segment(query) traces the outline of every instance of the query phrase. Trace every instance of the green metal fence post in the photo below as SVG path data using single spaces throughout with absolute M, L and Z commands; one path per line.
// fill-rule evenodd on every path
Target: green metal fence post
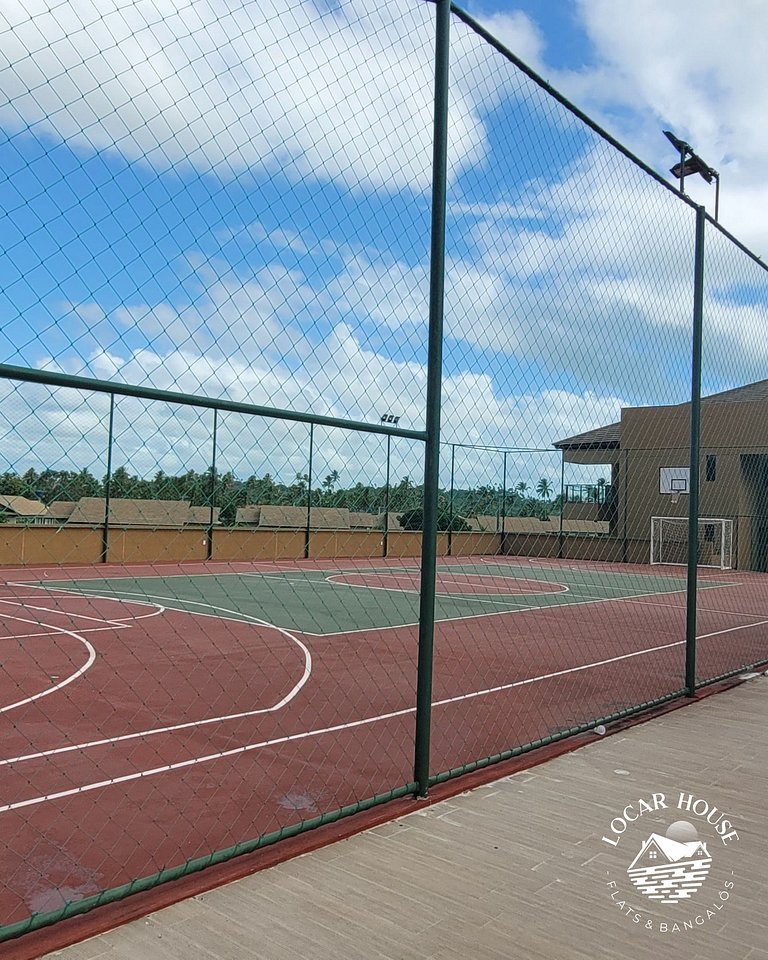
M 696 687 L 697 574 L 698 554 L 699 485 L 701 389 L 703 322 L 704 278 L 705 208 L 699 205 L 696 209 L 696 217 L 692 346 L 692 366 L 690 420 L 690 464 L 688 538 L 685 685 L 687 696 L 694 696 Z
M 305 536 L 304 555 L 304 559 L 309 559 L 310 555 L 311 527 L 312 483 L 313 475 L 314 435 L 314 422 L 310 426 L 309 455 L 307 493 L 307 510 Z
M 448 556 L 452 556 L 452 552 L 454 505 L 454 494 L 455 444 L 451 443 L 451 450 L 450 484 L 449 503 L 448 545 L 447 550 Z
M 105 507 L 104 522 L 102 530 L 102 539 L 101 562 L 108 563 L 110 529 L 109 524 L 109 518 L 111 495 L 114 428 L 115 395 L 110 393 L 110 401 L 108 427 L 107 469 L 104 483 L 105 501 Z
M 214 523 L 215 519 L 214 515 L 217 485 L 216 470 L 217 440 L 218 414 L 218 410 L 214 408 L 213 415 L 212 442 L 211 473 L 211 480 L 209 496 L 210 504 L 210 510 L 207 540 L 207 547 L 206 558 L 208 561 L 212 560 L 213 554 L 213 541 Z
M 559 521 L 558 544 L 558 559 L 562 559 L 564 550 L 564 519 L 565 487 L 564 483 L 565 473 L 565 462 L 564 455 L 565 451 L 561 449 L 561 465 L 560 488 L 560 512 Z
M 505 531 L 506 509 L 506 489 L 507 467 L 507 452 L 505 451 L 503 455 L 502 487 L 500 532 L 503 539 L 503 536 Z
M 445 248 L 449 72 L 451 0 L 436 0 L 436 30 L 431 229 L 428 352 L 426 409 L 426 427 L 418 655 L 414 765 L 414 779 L 419 797 L 425 797 L 428 791 L 429 777 L 437 537 L 440 444 Z
M 620 456 L 622 464 L 621 470 L 622 496 L 622 501 L 621 505 L 622 513 L 622 563 L 629 563 L 628 528 L 628 514 L 629 510 L 628 497 L 628 481 L 629 459 L 629 450 L 620 451 Z
M 386 558 L 388 554 L 390 494 L 391 472 L 391 435 L 387 434 L 387 441 L 386 468 L 386 483 L 385 492 L 384 515 L 383 550 L 383 557 Z

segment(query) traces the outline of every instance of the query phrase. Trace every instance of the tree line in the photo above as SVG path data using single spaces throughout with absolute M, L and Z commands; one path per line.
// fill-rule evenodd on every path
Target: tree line
M 270 474 L 239 479 L 230 471 L 188 471 L 174 476 L 158 471 L 150 480 L 131 474 L 124 465 L 113 470 L 109 484 L 109 495 L 114 498 L 169 500 L 187 500 L 193 505 L 213 505 L 220 508 L 220 521 L 226 524 L 235 523 L 237 509 L 250 504 L 307 506 L 310 476 L 297 473 L 292 483 L 279 482 Z M 484 485 L 454 490 L 452 501 L 448 490 L 441 489 L 439 497 L 441 515 L 446 517 L 495 516 L 535 516 L 543 519 L 560 510 L 560 495 L 551 500 L 552 487 L 545 477 L 535 487 L 536 497 L 527 482 L 521 481 L 504 493 L 500 486 Z M 335 470 L 312 484 L 311 501 L 312 506 L 345 508 L 355 511 L 379 514 L 388 505 L 389 511 L 397 514 L 421 510 L 423 487 L 406 476 L 390 485 L 388 499 L 386 486 L 358 482 L 350 486 L 340 485 L 340 473 Z M 0 474 L 0 495 L 28 497 L 49 504 L 58 501 L 75 501 L 83 497 L 106 497 L 107 477 L 98 479 L 87 469 L 76 471 L 47 469 L 30 469 L 21 474 L 11 471 Z

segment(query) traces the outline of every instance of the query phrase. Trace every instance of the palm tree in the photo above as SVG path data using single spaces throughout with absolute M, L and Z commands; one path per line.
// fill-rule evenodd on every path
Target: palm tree
M 516 485 L 515 489 L 519 494 L 523 499 L 528 489 L 528 485 L 525 481 L 521 481 Z
M 546 478 L 540 478 L 536 487 L 536 491 L 542 500 L 548 500 L 551 493 L 551 486 Z

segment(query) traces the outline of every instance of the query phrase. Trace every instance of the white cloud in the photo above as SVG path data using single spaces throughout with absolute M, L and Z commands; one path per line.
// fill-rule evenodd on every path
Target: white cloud
M 9 130 L 31 127 L 36 134 L 64 139 L 74 147 L 116 151 L 130 160 L 140 159 L 156 167 L 188 166 L 228 179 L 247 170 L 300 178 L 334 179 L 353 187 L 426 190 L 430 183 L 433 68 L 431 6 L 421 3 L 375 8 L 354 0 L 332 10 L 311 3 L 276 0 L 223 7 L 214 0 L 135 0 L 127 4 L 116 0 L 64 2 L 8 0 L 0 13 L 0 122 Z M 459 83 L 453 88 L 451 115 L 454 171 L 482 159 L 485 133 L 476 103 Z
M 496 12 L 483 15 L 481 19 L 484 27 L 506 47 L 532 68 L 537 70 L 541 69 L 544 44 L 544 39 L 540 29 L 524 12 L 517 10 L 509 12 Z
M 678 402 L 687 396 L 693 260 L 692 212 L 603 143 L 563 138 L 548 149 L 564 148 L 547 181 L 528 173 L 532 144 L 519 143 L 517 193 L 509 200 L 496 171 L 482 165 L 487 148 L 481 115 L 515 92 L 515 71 L 487 46 L 457 29 L 454 42 L 453 167 L 472 163 L 482 202 L 473 203 L 457 183 L 450 202 L 448 271 L 446 275 L 445 440 L 545 448 L 561 437 L 614 420 L 623 402 Z M 429 4 L 369 9 L 355 3 L 322 13 L 309 2 L 288 9 L 277 1 L 221 11 L 208 0 L 193 0 L 183 7 L 161 0 L 94 8 L 79 0 L 55 7 L 42 3 L 28 15 L 12 2 L 3 11 L 14 30 L 0 30 L 0 50 L 13 64 L 0 73 L 9 100 L 0 112 L 4 124 L 36 123 L 37 132 L 167 165 L 184 161 L 228 177 L 246 168 L 318 176 L 356 185 L 427 188 L 431 158 L 431 36 Z M 382 411 L 396 411 L 411 428 L 423 426 L 428 275 L 425 261 L 406 260 L 396 244 L 386 250 L 297 233 L 287 222 L 271 232 L 259 222 L 243 228 L 260 247 L 255 265 L 245 255 L 239 267 L 193 253 L 174 293 L 147 304 L 139 295 L 111 309 L 95 301 L 73 305 L 62 327 L 73 349 L 38 363 L 99 377 L 377 423 Z M 750 292 L 733 291 L 730 276 L 755 287 L 765 280 L 758 267 L 747 270 L 727 244 L 708 268 L 707 376 L 720 387 L 752 379 L 768 358 L 760 333 L 768 320 L 765 306 Z M 653 64 L 663 73 L 672 31 L 659 3 L 641 0 L 641 7 L 660 30 L 643 57 L 634 52 L 627 16 L 618 24 L 602 0 L 585 0 L 581 7 L 603 61 L 582 84 L 614 78 L 603 105 L 626 103 L 630 93 L 661 105 L 666 84 L 692 81 L 695 61 L 688 55 L 661 84 Z M 146 471 L 156 463 L 169 473 L 206 446 L 205 431 L 189 412 L 161 416 L 125 401 L 124 447 Z M 488 25 L 535 66 L 542 56 L 542 37 L 525 15 L 502 13 Z M 66 423 L 45 402 L 40 408 L 39 443 L 88 452 L 65 432 L 98 428 L 75 409 Z M 273 474 L 301 462 L 305 440 L 268 446 Z M 264 461 L 264 444 L 247 429 L 240 454 L 232 432 L 232 455 L 244 464 Z M 324 454 L 331 470 L 356 462 L 346 438 Z M 690 109 L 704 136 L 715 114 L 705 95 Z M 721 70 L 711 88 L 724 104 L 739 99 Z M 501 110 L 494 117 L 509 136 L 520 117 Z M 29 328 L 29 342 L 48 343 L 48 334 Z M 744 125 L 749 111 L 737 111 L 733 123 Z M 733 197 L 755 197 L 755 185 Z M 275 252 L 261 262 L 267 241 Z
M 741 0 L 737 3 L 724 3 L 719 0 L 684 0 L 673 4 L 660 0 L 639 0 L 617 13 L 614 0 L 578 0 L 579 13 L 595 50 L 595 67 L 578 72 L 561 72 L 555 80 L 583 104 L 599 109 L 643 157 L 651 158 L 664 173 L 676 160 L 659 129 L 667 125 L 693 145 L 722 175 L 721 221 L 756 251 L 768 254 L 768 228 L 763 214 L 768 198 L 764 172 L 768 156 L 768 128 L 764 121 L 768 108 L 768 6 L 761 0 Z M 686 189 L 713 212 L 713 189 L 696 177 L 686 180 Z
M 88 374 L 127 383 L 142 382 L 157 388 L 200 392 L 352 419 L 377 423 L 382 411 L 401 414 L 401 425 L 422 429 L 427 372 L 422 365 L 387 359 L 360 346 L 351 332 L 340 323 L 306 369 L 292 370 L 289 358 L 273 366 L 238 359 L 217 368 L 206 358 L 173 350 L 161 355 L 145 349 L 121 358 L 102 352 L 90 358 Z M 550 447 L 556 440 L 618 417 L 621 399 L 570 390 L 534 389 L 512 396 L 502 396 L 489 373 L 457 373 L 444 377 L 443 442 L 536 448 L 529 454 L 510 455 L 509 468 L 519 479 L 536 480 L 543 475 L 555 482 L 560 456 Z M 107 397 L 76 391 L 2 382 L 3 408 L 16 411 L 0 440 L 0 458 L 19 472 L 30 466 L 77 470 L 87 466 L 97 476 L 103 475 L 106 459 Z M 203 470 L 210 462 L 212 417 L 211 411 L 120 397 L 116 402 L 115 463 L 148 478 L 160 468 L 170 475 L 188 469 Z M 240 477 L 267 472 L 287 480 L 306 469 L 308 427 L 304 424 L 222 412 L 219 425 L 219 467 Z M 316 434 L 318 472 L 338 469 L 345 484 L 382 482 L 385 462 L 385 439 L 342 430 L 317 427 Z M 500 468 L 501 454 L 472 450 L 459 453 L 462 479 L 488 483 Z M 397 439 L 393 445 L 393 473 L 398 478 L 407 474 L 420 483 L 423 451 L 419 442 Z
M 459 204 L 459 219 L 450 218 L 449 237 L 456 229 L 469 247 L 464 256 L 449 257 L 446 276 L 446 436 L 516 446 L 547 446 L 570 428 L 541 432 L 541 418 L 529 419 L 501 406 L 529 397 L 581 396 L 578 424 L 570 414 L 571 432 L 601 425 L 606 414 L 603 397 L 615 416 L 617 396 L 630 403 L 684 402 L 690 389 L 693 243 L 691 210 L 637 173 L 619 188 L 603 179 L 606 146 L 573 165 L 563 179 L 531 191 L 527 203 L 549 221 L 548 230 L 516 217 L 514 209 L 481 207 L 469 222 L 467 204 Z M 107 315 L 92 303 L 77 308 L 77 314 L 95 319 L 76 336 L 79 358 L 69 355 L 65 367 L 73 372 L 341 417 L 377 421 L 381 412 L 394 409 L 415 429 L 423 424 L 429 275 L 424 264 L 407 264 L 392 253 L 336 247 L 332 271 L 315 272 L 312 262 L 288 269 L 278 261 L 281 244 L 293 251 L 296 238 L 277 232 L 269 237 L 279 251 L 276 260 L 243 280 L 228 264 L 203 263 L 190 287 L 194 302 L 126 305 Z M 705 388 L 718 389 L 759 378 L 768 350 L 758 332 L 768 321 L 766 307 L 748 291 L 759 288 L 764 274 L 725 240 L 712 247 L 707 292 Z M 450 415 L 455 399 L 473 396 L 480 398 L 474 406 L 462 398 L 462 415 Z M 488 365 L 479 388 L 473 378 Z M 487 423 L 484 410 L 498 412 Z

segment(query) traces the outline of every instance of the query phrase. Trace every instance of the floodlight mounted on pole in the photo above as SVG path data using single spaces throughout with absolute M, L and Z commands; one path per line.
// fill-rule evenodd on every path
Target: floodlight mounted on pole
M 665 136 L 680 154 L 680 161 L 670 169 L 670 173 L 678 179 L 680 192 L 684 192 L 685 175 L 699 173 L 707 183 L 715 182 L 715 221 L 719 220 L 719 206 L 720 176 L 718 172 L 703 161 L 701 157 L 696 154 L 690 144 L 678 138 L 671 131 L 663 130 Z

